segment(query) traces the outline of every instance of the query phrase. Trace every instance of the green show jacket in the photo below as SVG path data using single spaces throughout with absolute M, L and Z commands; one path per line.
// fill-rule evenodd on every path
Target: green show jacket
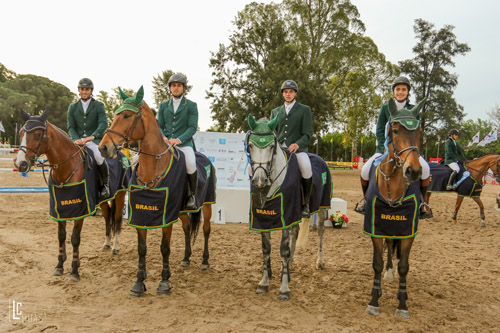
M 271 120 L 278 116 L 278 123 L 276 130 L 278 137 L 278 141 L 281 145 L 283 143 L 288 147 L 295 142 L 299 147 L 298 152 L 308 152 L 308 146 L 313 132 L 312 125 L 312 116 L 311 107 L 296 102 L 287 116 L 284 104 L 272 110 L 271 115 Z
M 197 130 L 198 124 L 198 113 L 197 104 L 183 96 L 177 111 L 174 114 L 173 101 L 172 99 L 160 104 L 158 115 L 158 124 L 163 135 L 170 140 L 171 139 L 179 139 L 181 142 L 180 147 L 189 146 L 195 149 L 193 137 Z
M 103 103 L 92 98 L 85 114 L 84 112 L 81 100 L 71 104 L 68 109 L 67 116 L 67 130 L 72 141 L 90 136 L 94 136 L 96 138 L 92 142 L 99 144 L 104 135 L 106 130 L 108 127 L 108 121 Z
M 466 160 L 465 153 L 457 142 L 451 138 L 450 138 L 446 141 L 445 150 L 445 159 L 444 164 L 447 165 L 454 162 L 460 161 L 464 161 Z

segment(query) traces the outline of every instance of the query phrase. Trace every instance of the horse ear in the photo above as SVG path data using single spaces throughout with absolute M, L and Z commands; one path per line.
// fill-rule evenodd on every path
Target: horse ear
M 119 88 L 119 92 L 122 99 L 123 100 L 125 100 L 130 97 L 122 91 L 120 87 Z
M 144 90 L 142 85 L 137 92 L 135 98 L 135 102 L 136 104 L 140 104 L 142 102 L 144 95 Z
M 29 119 L 30 115 L 24 111 L 25 110 L 21 108 L 20 111 L 20 113 L 24 121 L 27 121 Z
M 253 114 L 249 114 L 248 119 L 248 123 L 251 129 L 252 130 L 253 130 L 257 127 L 257 123 L 255 119 L 252 115 Z
M 49 110 L 47 107 L 43 113 L 42 112 L 41 118 L 44 122 L 46 121 L 49 114 Z
M 393 98 L 390 98 L 388 102 L 389 111 L 391 116 L 391 117 L 395 117 L 395 116 L 397 113 L 397 107 L 395 102 Z
M 275 129 L 278 123 L 278 116 L 277 116 L 269 122 L 268 122 L 267 126 L 268 125 L 272 132 Z
M 420 101 L 417 105 L 412 108 L 411 111 L 415 117 L 417 117 L 420 111 L 424 105 L 427 100 L 427 97 L 424 98 L 424 99 Z

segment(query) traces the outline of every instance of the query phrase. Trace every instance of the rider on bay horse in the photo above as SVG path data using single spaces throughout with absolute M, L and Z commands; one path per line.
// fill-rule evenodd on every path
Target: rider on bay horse
M 198 181 L 196 167 L 196 160 L 194 150 L 195 149 L 193 137 L 197 130 L 198 124 L 198 113 L 197 104 L 184 96 L 187 88 L 187 79 L 182 73 L 172 74 L 168 81 L 169 89 L 173 98 L 160 104 L 158 115 L 158 124 L 166 142 L 182 151 L 185 155 L 188 183 L 188 191 L 185 209 L 190 210 L 196 210 L 196 193 Z
M 302 178 L 301 183 L 304 196 L 304 201 L 302 207 L 302 217 L 310 217 L 309 203 L 312 189 L 312 172 L 311 163 L 307 153 L 310 140 L 312 133 L 312 115 L 310 106 L 301 104 L 296 101 L 296 97 L 298 92 L 298 86 L 296 82 L 292 80 L 286 80 L 281 87 L 281 93 L 286 103 L 272 110 L 271 120 L 278 116 L 278 123 L 276 129 L 278 143 L 282 146 L 287 147 L 291 153 L 296 153 L 298 163 Z
M 446 141 L 445 152 L 445 160 L 444 164 L 453 170 L 448 181 L 446 189 L 450 191 L 451 190 L 455 190 L 456 188 L 453 184 L 455 180 L 456 175 L 460 172 L 460 168 L 457 162 L 462 162 L 466 160 L 466 158 L 463 150 L 457 142 L 459 136 L 459 132 L 455 129 L 451 129 L 448 134 L 450 138 Z
M 389 109 L 387 104 L 383 104 L 380 110 L 376 129 L 377 145 L 375 154 L 366 162 L 362 168 L 360 177 L 363 193 L 364 197 L 368 188 L 370 169 L 374 161 L 383 155 L 384 149 L 386 125 L 390 118 Z M 396 103 L 397 110 L 400 110 L 404 108 L 410 109 L 414 107 L 414 106 L 410 104 L 410 96 L 411 84 L 408 78 L 400 75 L 392 84 L 393 97 Z M 421 183 L 420 189 L 422 196 L 422 202 L 425 202 L 425 195 L 427 191 L 428 183 L 430 175 L 430 171 L 428 163 L 420 155 L 419 160 L 422 168 Z M 361 207 L 357 208 L 357 212 L 364 214 L 366 201 L 364 201 Z M 420 213 L 422 217 L 428 217 L 430 213 L 425 211 L 423 204 Z M 417 120 L 419 120 L 421 116 L 417 115 Z
M 78 145 L 84 145 L 93 152 L 95 160 L 97 164 L 99 178 L 101 182 L 102 188 L 99 194 L 99 200 L 107 199 L 110 195 L 109 180 L 109 168 L 105 158 L 103 158 L 98 148 L 99 143 L 103 137 L 108 126 L 107 118 L 104 106 L 102 102 L 96 100 L 91 96 L 94 88 L 93 82 L 87 78 L 82 78 L 78 84 L 78 91 L 81 98 L 77 102 L 70 104 L 67 113 L 67 130 L 72 141 Z

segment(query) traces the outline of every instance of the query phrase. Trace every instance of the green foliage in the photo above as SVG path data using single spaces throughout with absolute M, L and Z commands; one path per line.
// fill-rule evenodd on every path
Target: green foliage
M 74 100 L 75 96 L 68 88 L 47 78 L 34 75 L 15 75 L 15 73 L 5 69 L 9 75 L 5 76 L 6 80 L 0 83 L 0 108 L 2 111 L 0 115 L 0 119 L 6 131 L 1 137 L 7 138 L 11 143 L 15 142 L 15 136 L 16 122 L 20 127 L 24 122 L 19 113 L 20 108 L 31 114 L 38 114 L 47 108 L 50 112 L 49 121 L 60 128 L 66 131 L 66 114 L 69 104 Z
M 158 109 L 161 103 L 168 100 L 172 98 L 168 85 L 168 81 L 171 76 L 177 72 L 170 70 L 165 70 L 153 78 L 152 82 L 153 86 L 154 94 L 154 101 Z M 186 88 L 185 95 L 188 94 L 192 87 L 188 84 Z M 187 79 L 187 77 L 184 73 L 180 73 L 183 74 Z
M 465 55 L 471 48 L 465 43 L 459 43 L 453 31 L 454 27 L 449 24 L 436 31 L 433 24 L 421 19 L 416 19 L 414 26 L 417 43 L 413 48 L 414 58 L 399 62 L 402 72 L 409 75 L 412 83 L 412 91 L 416 95 L 417 101 L 427 97 L 427 102 L 421 113 L 421 123 L 424 130 L 424 137 L 438 131 L 442 128 L 449 129 L 462 122 L 465 114 L 462 106 L 457 103 L 453 96 L 453 92 L 457 85 L 458 81 L 457 75 L 449 72 L 446 68 L 455 67 L 454 58 L 459 55 Z

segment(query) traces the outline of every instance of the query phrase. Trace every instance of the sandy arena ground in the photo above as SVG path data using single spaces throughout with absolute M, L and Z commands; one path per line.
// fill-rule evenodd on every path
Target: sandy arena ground
M 131 227 L 123 226 L 120 254 L 116 256 L 102 249 L 104 238 L 104 221 L 99 217 L 87 218 L 84 224 L 80 249 L 81 261 L 81 282 L 68 282 L 72 249 L 70 239 L 72 223 L 68 223 L 67 247 L 69 251 L 64 276 L 52 276 L 58 254 L 57 223 L 48 218 L 49 194 L 0 194 L 0 331 L 61 332 L 270 332 L 500 332 L 500 214 L 493 208 L 500 186 L 486 185 L 482 197 L 486 210 L 487 227 L 481 229 L 478 208 L 470 198 L 465 200 L 459 213 L 459 224 L 453 225 L 451 218 L 456 196 L 450 193 L 434 194 L 431 201 L 436 218 L 420 221 L 419 232 L 412 250 L 408 277 L 409 307 L 411 318 L 407 320 L 393 316 L 397 306 L 397 282 L 383 282 L 383 295 L 380 301 L 382 314 L 376 318 L 364 312 L 370 297 L 372 281 L 372 248 L 370 239 L 362 234 L 362 216 L 353 212 L 354 203 L 361 197 L 358 171 L 333 171 L 334 196 L 347 200 L 350 221 L 346 229 L 327 228 L 325 235 L 325 270 L 315 270 L 317 236 L 311 232 L 306 248 L 297 250 L 292 268 L 291 301 L 278 301 L 280 260 L 279 255 L 280 232 L 273 233 L 272 259 L 274 274 L 268 295 L 256 295 L 255 290 L 261 275 L 262 256 L 260 234 L 249 230 L 247 224 L 212 225 L 210 244 L 210 270 L 201 272 L 202 232 L 195 245 L 190 269 L 180 267 L 184 241 L 181 224 L 174 225 L 171 260 L 173 291 L 169 296 L 158 296 L 155 291 L 161 275 L 160 230 L 149 231 L 148 243 L 146 295 L 139 299 L 127 296 L 136 278 L 137 264 L 136 231 Z M 0 186 L 42 186 L 46 183 L 38 171 L 25 178 L 14 172 L 0 172 Z M 21 320 L 13 320 L 12 302 L 22 303 L 17 310 L 22 313 Z M 0 167 L 12 167 L 11 163 L 1 162 Z

